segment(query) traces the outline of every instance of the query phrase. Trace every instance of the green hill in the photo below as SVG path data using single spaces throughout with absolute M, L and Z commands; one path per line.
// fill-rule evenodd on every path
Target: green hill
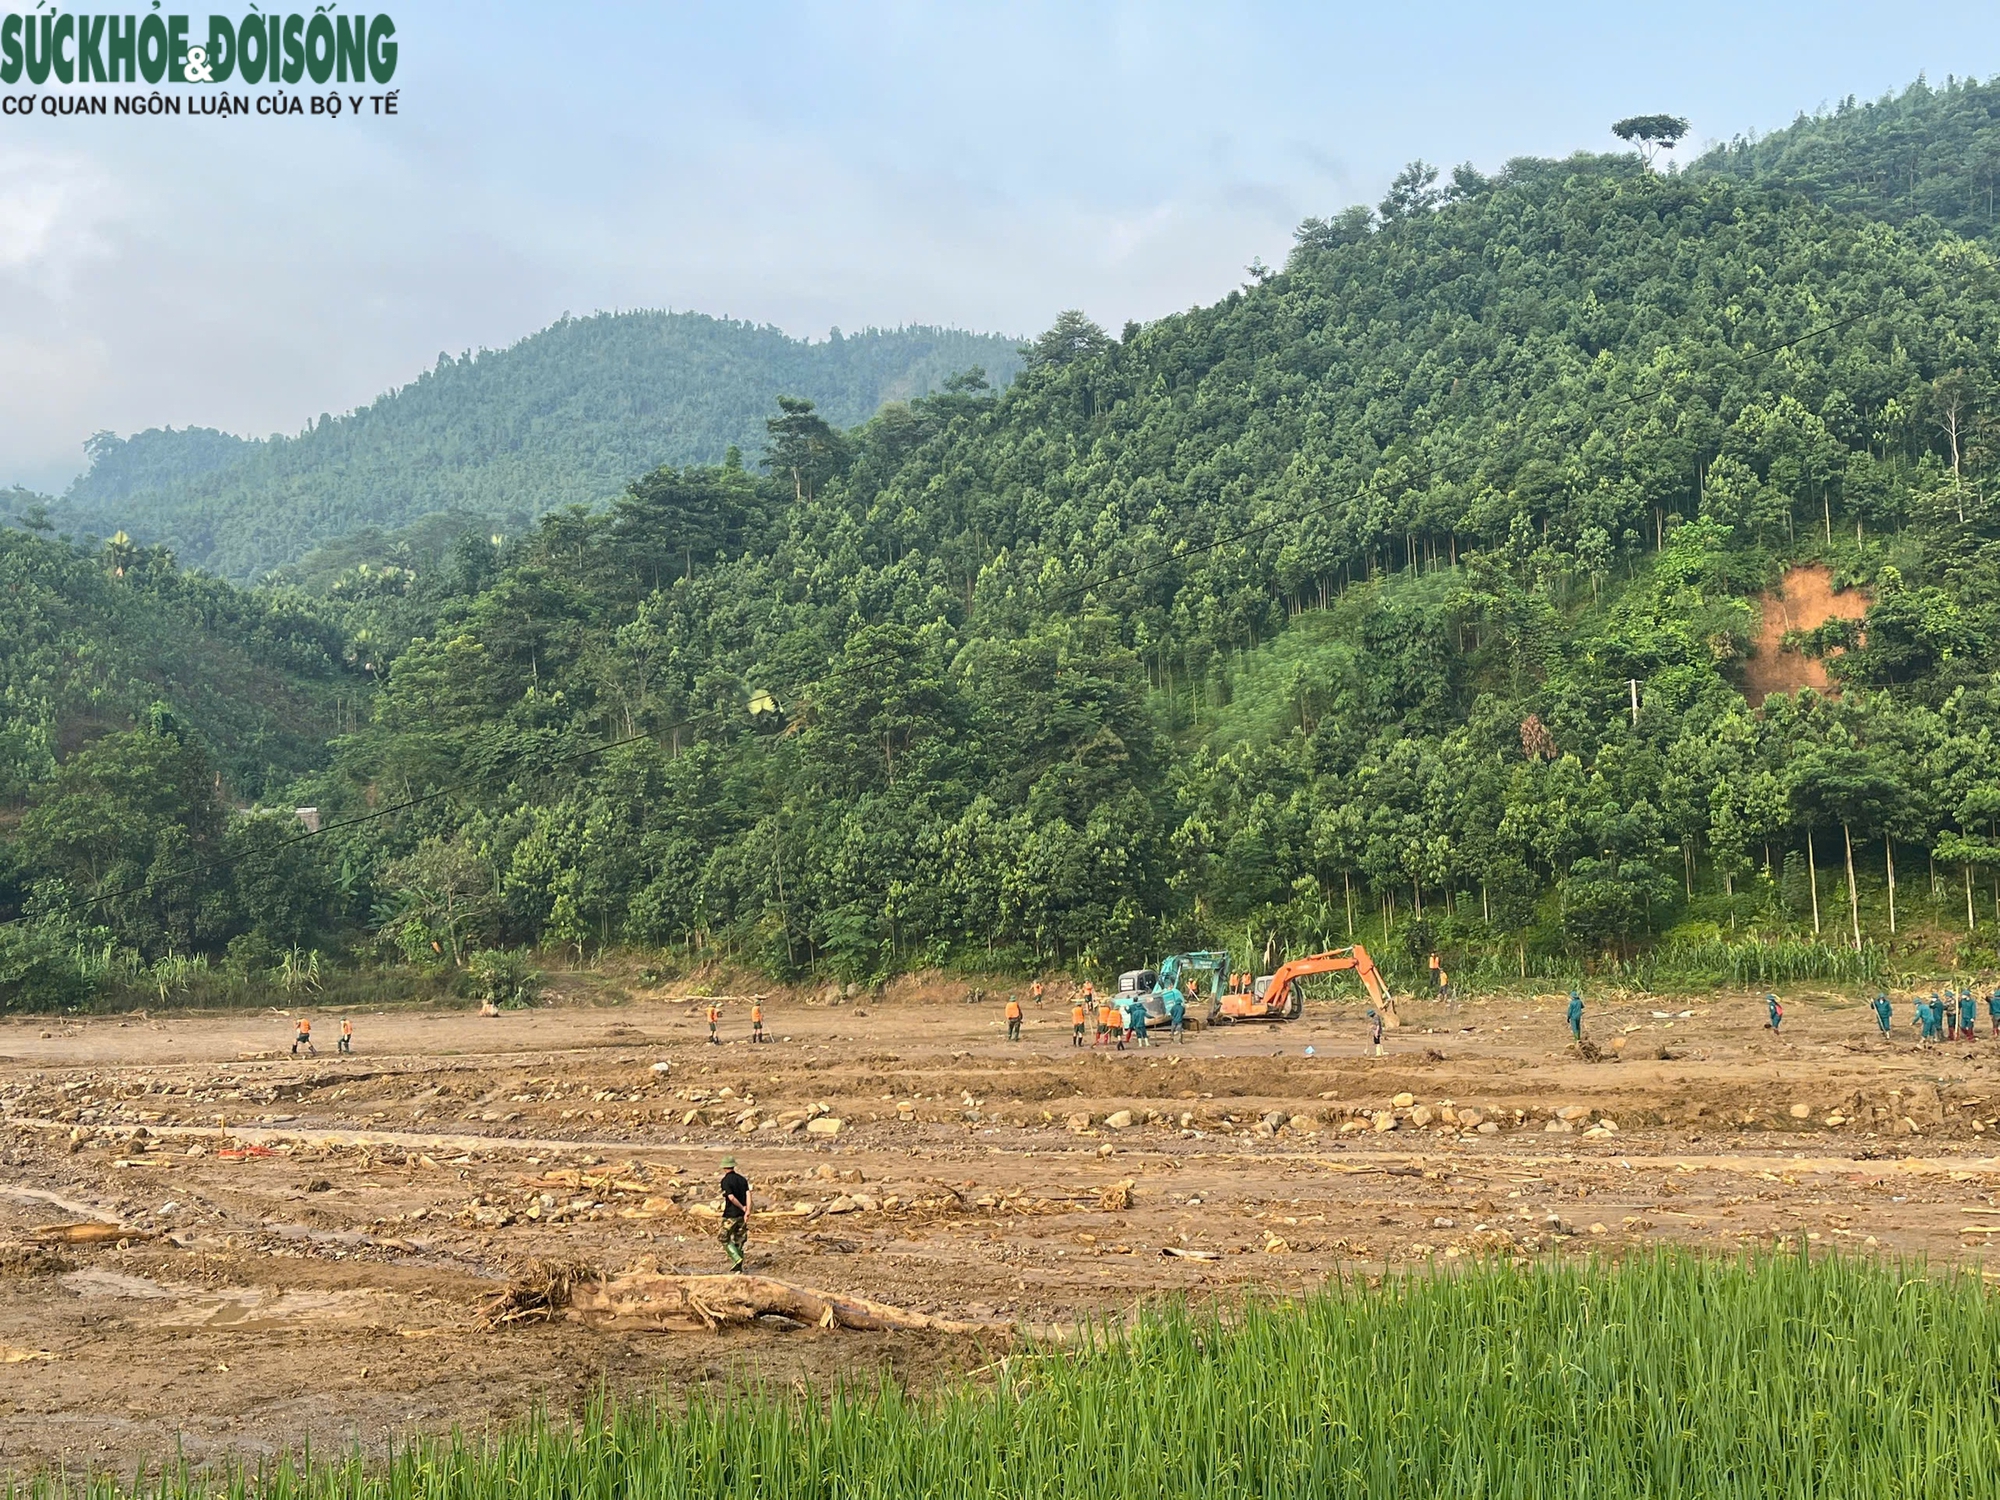
M 1995 185 L 2000 182 L 2000 79 L 1953 78 L 1937 89 L 1920 79 L 1903 92 L 1862 104 L 1850 95 L 1832 110 L 1799 117 L 1793 126 L 1763 137 L 1735 139 L 1704 154 L 1688 167 L 1696 175 L 1727 176 L 1788 192 L 1843 212 L 1900 225 L 1922 217 L 1966 237 L 1988 235 L 1999 222 Z
M 1710 170 L 1656 176 L 1630 156 L 1583 156 L 1438 177 L 1414 164 L 1379 208 L 1304 223 L 1287 265 L 1207 306 L 1114 336 L 1066 313 L 1004 392 L 960 382 L 837 432 L 794 410 L 746 465 L 663 467 L 596 512 L 560 511 L 502 544 L 433 527 L 324 550 L 294 575 L 382 683 L 365 721 L 290 793 L 333 812 L 407 807 L 315 846 L 345 894 L 317 933 L 437 967 L 489 947 L 630 944 L 860 978 L 915 964 L 1064 962 L 1116 969 L 1178 947 L 1223 945 L 1252 959 L 1362 937 L 1409 983 L 1435 948 L 1462 979 L 1670 965 L 1682 976 L 1869 978 L 1898 964 L 1991 963 L 2000 890 L 2000 271 L 1987 247 L 1920 214 L 1902 226 L 1775 181 Z M 33 787 L 15 854 L 21 880 L 80 868 L 57 813 L 122 775 L 109 752 Z M 1797 568 L 1850 607 L 1786 618 L 1770 595 Z M 121 915 L 117 940 L 162 952 L 172 913 Z M 242 892 L 232 922 L 261 931 Z
M 609 499 L 632 477 L 665 463 L 717 462 L 730 446 L 761 446 L 766 415 L 779 394 L 807 397 L 842 426 L 865 420 L 884 401 L 924 394 L 956 371 L 977 365 L 1001 382 L 1019 365 L 1014 340 L 931 328 L 880 329 L 810 344 L 769 328 L 687 313 L 633 312 L 565 320 L 508 348 L 440 360 L 412 382 L 343 417 L 322 416 L 299 435 L 248 442 L 208 429 L 152 430 L 124 440 L 102 433 L 90 442 L 92 465 L 67 491 L 56 515 L 65 525 L 106 535 L 117 530 L 173 548 L 182 561 L 237 578 L 251 577 L 364 526 L 400 527 L 434 512 L 467 511 L 516 532 L 547 510 Z
M 344 662 L 346 632 L 314 613 L 304 600 L 239 590 L 221 581 L 179 569 L 158 550 L 129 547 L 88 554 L 75 545 L 30 531 L 0 529 L 0 807 L 18 803 L 27 788 L 52 778 L 59 763 L 102 736 L 166 718 L 199 741 L 218 769 L 228 798 L 250 800 L 326 761 L 336 729 L 366 695 L 365 681 Z

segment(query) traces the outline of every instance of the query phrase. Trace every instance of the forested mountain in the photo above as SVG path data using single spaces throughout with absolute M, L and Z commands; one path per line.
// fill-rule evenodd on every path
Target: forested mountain
M 1407 976 L 1435 944 L 1461 978 L 1667 961 L 1691 972 L 1870 974 L 1896 962 L 1991 962 L 2000 908 L 2000 508 L 2000 273 L 1988 248 L 1921 214 L 1900 225 L 1725 171 L 1654 175 L 1629 155 L 1517 161 L 1495 178 L 1412 165 L 1378 208 L 1305 223 L 1286 265 L 1208 306 L 1113 336 L 1066 313 L 1004 392 L 964 379 L 842 430 L 796 400 L 770 412 L 748 462 L 660 467 L 599 512 L 558 510 L 527 534 L 389 539 L 317 561 L 280 597 L 340 628 L 350 682 L 380 681 L 367 714 L 289 794 L 362 823 L 116 905 L 81 906 L 81 893 L 147 868 L 137 852 L 114 864 L 66 831 L 76 808 L 192 781 L 157 735 L 109 736 L 27 790 L 5 900 L 39 914 L 6 941 L 49 956 L 94 943 L 145 961 L 234 942 L 335 944 L 450 969 L 480 949 L 628 944 L 859 978 L 929 962 L 1133 964 L 1183 944 L 1268 954 L 1362 936 Z M 170 842 L 205 813 L 163 789 L 135 820 Z M 1844 605 L 1792 620 L 1776 592 L 1789 575 Z
M 207 745 L 230 797 L 253 798 L 324 762 L 342 712 L 354 712 L 365 690 L 343 661 L 348 632 L 301 600 L 241 591 L 212 578 L 179 570 L 163 552 L 117 541 L 94 553 L 31 530 L 0 529 L 0 807 L 18 807 L 28 789 L 52 779 L 60 762 L 108 731 L 171 723 Z
M 780 394 L 812 399 L 842 426 L 865 420 L 883 401 L 925 394 L 953 372 L 977 364 L 1003 382 L 1019 363 L 1014 340 L 932 328 L 881 329 L 809 344 L 771 328 L 688 313 L 635 312 L 565 319 L 507 349 L 440 359 L 416 380 L 345 416 L 322 416 L 297 435 L 249 443 L 208 429 L 150 430 L 124 440 L 101 433 L 88 444 L 92 464 L 64 496 L 56 516 L 65 525 L 169 545 L 184 562 L 237 578 L 252 577 L 365 526 L 401 527 L 434 512 L 477 512 L 502 531 L 519 532 L 547 510 L 610 499 L 634 476 L 666 463 L 720 462 L 729 446 L 761 444 L 763 416 Z
M 1760 138 L 1738 138 L 1703 155 L 1689 167 L 1696 174 L 1727 175 L 1771 188 L 1800 193 L 1819 204 L 1901 226 L 1922 215 L 1965 237 L 1989 235 L 1996 223 L 1995 181 L 2000 181 L 2000 79 L 1953 78 L 1937 89 L 1920 79 L 1902 93 L 1864 104 L 1849 96 L 1831 110 L 1803 116 L 1791 127 Z
M 111 513 L 134 497 L 198 480 L 242 460 L 256 445 L 244 439 L 212 428 L 149 429 L 124 440 L 109 432 L 98 432 L 84 444 L 91 466 L 69 486 L 62 501 L 80 517 Z

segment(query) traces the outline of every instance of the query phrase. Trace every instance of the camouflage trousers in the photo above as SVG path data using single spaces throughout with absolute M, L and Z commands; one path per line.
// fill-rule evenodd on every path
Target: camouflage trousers
M 747 1221 L 741 1218 L 727 1218 L 723 1222 L 719 1238 L 734 1268 L 742 1266 L 747 1240 Z

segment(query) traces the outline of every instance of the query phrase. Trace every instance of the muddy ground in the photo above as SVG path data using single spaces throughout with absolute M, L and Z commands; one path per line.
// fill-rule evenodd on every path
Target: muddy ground
M 1414 1004 L 1375 1058 L 1354 1005 L 1315 1001 L 1300 1022 L 1211 1029 L 1126 1052 L 1071 1047 L 1067 1004 L 1031 1005 L 1022 1042 L 1005 1042 L 999 1001 L 965 1004 L 962 987 L 908 986 L 858 1003 L 772 999 L 765 1046 L 748 1042 L 747 1006 L 727 1005 L 721 1046 L 707 1045 L 702 1002 L 643 997 L 612 1008 L 566 1005 L 483 1019 L 464 1011 L 354 1011 L 356 1052 L 333 1053 L 340 1013 L 314 1013 L 318 1058 L 290 1057 L 291 1020 L 278 1013 L 0 1023 L 0 1468 L 155 1464 L 178 1443 L 191 1461 L 384 1444 L 394 1433 L 487 1425 L 590 1394 L 753 1377 L 778 1388 L 884 1371 L 919 1380 L 987 1358 L 976 1341 L 765 1326 L 706 1334 L 596 1334 L 563 1324 L 485 1329 L 479 1306 L 534 1258 L 584 1259 L 608 1269 L 720 1270 L 714 1185 L 724 1153 L 738 1154 L 754 1186 L 753 1270 L 955 1317 L 1050 1323 L 1125 1312 L 1138 1298 L 1307 1289 L 1332 1274 L 1482 1255 L 1577 1255 L 1673 1241 L 1726 1250 L 1804 1238 L 1822 1248 L 1980 1264 L 2000 1223 L 2000 1039 L 1920 1049 L 1902 1011 L 1889 1043 L 1857 997 L 1795 995 L 1776 1037 L 1756 996 L 1642 997 L 1592 1008 L 1587 1032 L 1618 1060 L 1586 1063 L 1568 1045 L 1557 996 Z M 122 1226 L 127 1241 L 49 1251 L 31 1243 L 36 1227 L 89 1221 Z

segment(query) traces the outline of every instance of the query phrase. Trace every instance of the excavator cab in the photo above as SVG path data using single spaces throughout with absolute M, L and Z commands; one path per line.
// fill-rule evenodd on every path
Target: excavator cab
M 1315 974 L 1353 971 L 1389 1027 L 1397 1025 L 1393 1000 L 1379 970 L 1365 948 L 1355 945 L 1288 961 L 1271 976 L 1260 976 L 1240 988 L 1235 985 L 1217 995 L 1209 1019 L 1214 1023 L 1252 1019 L 1279 1020 L 1296 1019 L 1302 1012 L 1302 980 Z
M 1137 976 L 1142 987 L 1149 1024 L 1166 1020 L 1165 994 L 1171 989 L 1178 989 L 1185 1002 L 1186 1014 L 1192 1017 L 1211 1014 L 1234 983 L 1227 951 L 1195 951 L 1166 956 L 1155 971 Z

